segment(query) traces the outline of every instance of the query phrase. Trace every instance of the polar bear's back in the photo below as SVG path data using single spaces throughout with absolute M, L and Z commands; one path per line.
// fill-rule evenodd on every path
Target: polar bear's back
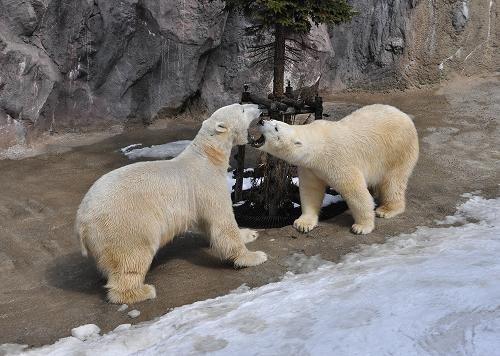
M 418 136 L 412 120 L 408 115 L 396 108 L 388 105 L 376 104 L 363 107 L 355 111 L 341 120 L 334 122 L 319 120 L 309 124 L 315 133 L 314 137 L 321 138 L 316 145 L 318 153 L 316 160 L 322 160 L 326 158 L 334 168 L 343 171 L 353 168 L 361 170 L 369 183 L 376 182 L 387 172 L 402 167 L 402 169 L 411 169 L 415 164 L 418 158 Z
M 91 187 L 83 199 L 81 209 L 96 209 L 97 206 L 117 209 L 132 202 L 129 195 L 137 193 L 142 195 L 146 200 L 150 195 L 153 197 L 158 195 L 159 188 L 167 190 L 166 195 L 169 191 L 168 186 L 172 186 L 178 188 L 178 183 L 186 180 L 181 171 L 182 167 L 176 165 L 175 162 L 169 162 L 153 161 L 151 162 L 140 162 L 121 167 L 110 172 L 99 178 Z M 171 184 L 167 184 L 170 180 Z
M 362 107 L 338 122 L 348 131 L 349 148 L 362 168 L 367 178 L 372 177 L 375 181 L 383 173 L 402 166 L 413 166 L 418 158 L 418 138 L 415 126 L 411 118 L 400 110 L 392 106 L 380 104 L 376 104 Z
M 349 115 L 339 121 L 349 126 L 354 129 L 378 130 L 384 127 L 396 126 L 402 128 L 406 128 L 413 132 L 415 129 L 412 119 L 406 114 L 397 108 L 389 105 L 379 104 L 374 104 L 372 105 L 365 106 L 353 112 Z

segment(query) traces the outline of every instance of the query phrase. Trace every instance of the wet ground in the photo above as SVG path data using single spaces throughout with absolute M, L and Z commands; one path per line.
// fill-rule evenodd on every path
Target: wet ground
M 243 284 L 253 287 L 278 280 L 287 270 L 302 272 L 319 265 L 318 258 L 297 258 L 297 253 L 327 260 L 337 261 L 361 244 L 383 243 L 386 236 L 415 231 L 417 225 L 432 225 L 434 221 L 454 212 L 456 204 L 463 200 L 460 195 L 466 192 L 480 191 L 486 198 L 499 194 L 500 151 L 500 74 L 477 78 L 461 79 L 436 88 L 384 94 L 350 93 L 330 97 L 324 107 L 334 118 L 340 117 L 362 105 L 372 103 L 387 103 L 398 107 L 414 118 L 420 136 L 421 156 L 410 182 L 407 197 L 407 212 L 391 220 L 377 219 L 375 232 L 365 236 L 355 236 L 348 231 L 353 219 L 347 212 L 324 222 L 308 235 L 297 234 L 291 227 L 261 231 L 261 237 L 248 248 L 267 252 L 270 260 L 261 266 L 237 270 L 213 257 L 205 241 L 196 235 L 178 238 L 160 251 L 147 277 L 147 282 L 156 285 L 157 299 L 133 305 L 142 314 L 133 320 L 124 312 L 117 312 L 118 306 L 105 302 L 104 282 L 89 262 L 81 256 L 73 229 L 76 210 L 83 196 L 93 182 L 104 173 L 130 162 L 118 152 L 119 148 L 138 142 L 147 145 L 192 138 L 197 132 L 198 124 L 169 122 L 166 129 L 136 129 L 91 145 L 74 148 L 66 152 L 56 147 L 49 153 L 18 161 L 0 160 L 0 343 L 45 344 L 70 334 L 70 329 L 81 324 L 96 323 L 106 332 L 123 323 L 138 323 L 166 313 L 170 308 L 225 294 Z

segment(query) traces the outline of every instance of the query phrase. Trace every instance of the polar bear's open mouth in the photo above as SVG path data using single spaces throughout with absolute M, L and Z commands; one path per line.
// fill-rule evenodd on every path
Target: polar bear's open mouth
M 249 144 L 253 147 L 258 148 L 263 146 L 265 142 L 265 136 L 262 134 L 260 134 L 260 137 L 256 139 L 255 137 L 249 134 L 248 138 Z
M 248 143 L 253 147 L 258 148 L 264 145 L 265 141 L 265 137 L 261 132 L 260 127 L 264 126 L 263 119 L 262 117 L 252 122 L 248 130 Z

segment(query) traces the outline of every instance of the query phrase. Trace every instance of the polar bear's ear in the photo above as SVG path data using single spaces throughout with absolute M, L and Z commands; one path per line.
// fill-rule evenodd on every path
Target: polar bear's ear
M 227 128 L 222 122 L 218 122 L 216 125 L 216 132 L 221 133 L 227 132 L 228 129 Z

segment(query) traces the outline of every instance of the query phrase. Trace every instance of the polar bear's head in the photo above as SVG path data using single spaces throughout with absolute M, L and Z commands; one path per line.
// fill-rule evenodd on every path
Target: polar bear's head
M 218 109 L 207 119 L 203 122 L 201 132 L 209 135 L 217 137 L 218 140 L 222 140 L 230 143 L 233 145 L 244 145 L 248 143 L 248 129 L 252 121 L 260 117 L 261 111 L 256 104 L 232 104 Z
M 291 163 L 296 164 L 301 161 L 305 153 L 306 148 L 305 148 L 302 140 L 294 126 L 285 123 L 280 121 L 272 120 L 260 120 L 258 123 L 258 128 L 261 135 L 258 139 L 251 139 L 251 145 L 275 156 Z

